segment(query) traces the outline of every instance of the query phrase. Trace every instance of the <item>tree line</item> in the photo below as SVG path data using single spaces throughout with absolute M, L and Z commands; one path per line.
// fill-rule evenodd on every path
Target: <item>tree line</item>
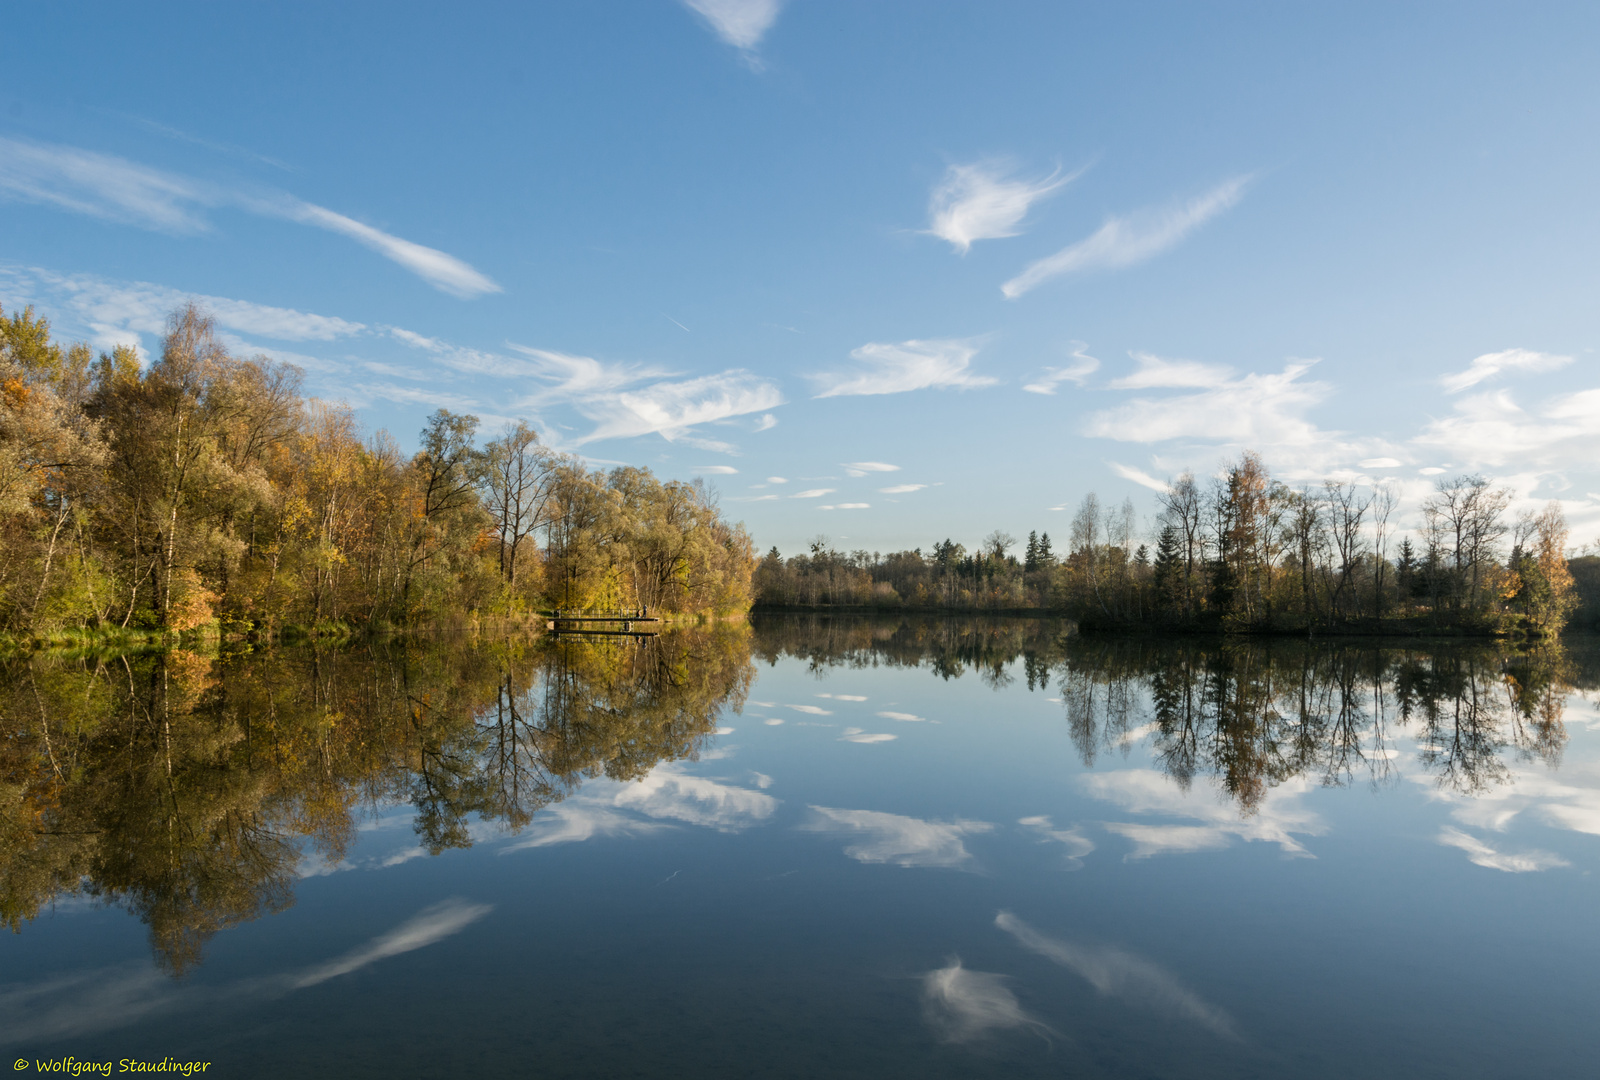
M 751 601 L 752 546 L 744 528 L 726 521 L 704 485 L 660 481 L 644 468 L 598 472 L 544 445 L 525 423 L 511 425 L 480 446 L 477 418 L 441 409 L 428 418 L 417 453 L 407 456 L 385 431 L 365 435 L 348 406 L 305 397 L 298 368 L 264 357 L 232 356 L 207 313 L 190 304 L 172 313 L 159 356 L 147 365 L 127 346 L 96 354 L 85 344 L 60 345 L 31 309 L 0 318 L 0 632 L 43 633 L 64 629 L 232 629 L 270 632 L 281 627 L 415 625 L 447 618 L 520 616 L 547 604 L 573 609 L 646 607 L 669 614 L 743 612 Z
M 1510 515 L 1513 493 L 1473 474 L 1440 480 L 1418 508 L 1421 528 L 1402 535 L 1396 527 L 1398 500 L 1394 488 L 1336 480 L 1295 488 L 1272 478 L 1259 457 L 1248 451 L 1207 484 L 1184 472 L 1163 490 L 1153 528 L 1142 528 L 1132 500 L 1111 508 L 1090 492 L 1072 517 L 1065 551 L 1058 552 L 1048 533 L 1031 532 L 1019 559 L 1014 538 L 996 530 L 973 553 L 947 539 L 931 548 L 889 554 L 835 551 L 820 537 L 806 553 L 786 559 L 773 547 L 755 570 L 758 603 L 768 606 L 1048 610 L 1072 616 L 1085 626 L 1301 632 L 1414 628 L 1557 633 L 1581 606 L 1586 620 L 1600 615 L 1600 557 L 1568 558 L 1568 530 L 1558 502 L 1532 514 Z

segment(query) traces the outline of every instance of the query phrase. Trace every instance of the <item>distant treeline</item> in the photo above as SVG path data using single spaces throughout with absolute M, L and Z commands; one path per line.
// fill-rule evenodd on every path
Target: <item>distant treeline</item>
M 752 544 L 741 526 L 727 524 L 704 486 L 657 480 L 642 468 L 590 473 L 577 459 L 547 449 L 526 425 L 513 425 L 479 448 L 476 418 L 439 410 L 430 417 L 416 454 L 408 458 L 386 432 L 365 436 L 348 407 L 303 397 L 298 369 L 262 356 L 246 359 L 229 355 L 207 314 L 189 305 L 172 314 L 160 356 L 147 366 L 126 346 L 97 355 L 83 343 L 62 348 L 31 310 L 0 318 L 0 632 L 35 634 L 97 628 L 274 630 L 283 626 L 417 624 L 447 619 L 523 616 L 542 605 L 713 614 L 743 612 L 751 602 Z
M 1336 481 L 1295 489 L 1271 478 L 1258 456 L 1248 452 L 1208 486 L 1183 473 L 1162 493 L 1153 531 L 1141 531 L 1132 501 L 1110 510 L 1091 492 L 1073 517 L 1066 551 L 1059 551 L 1047 533 L 1031 533 L 1019 559 L 1014 537 L 995 531 L 972 553 L 948 539 L 931 548 L 890 554 L 835 551 L 820 537 L 807 553 L 786 559 L 772 548 L 756 570 L 757 603 L 763 606 L 1055 611 L 1089 626 L 1297 632 L 1416 629 L 1545 634 L 1557 632 L 1576 614 L 1579 622 L 1600 623 L 1600 556 L 1567 557 L 1568 531 L 1558 503 L 1512 519 L 1508 512 L 1513 494 L 1473 475 L 1441 480 L 1419 509 L 1423 525 L 1415 536 L 1396 537 L 1394 490 Z

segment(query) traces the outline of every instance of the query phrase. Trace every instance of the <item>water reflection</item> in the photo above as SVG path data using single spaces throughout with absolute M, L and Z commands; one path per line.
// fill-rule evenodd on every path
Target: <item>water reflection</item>
M 1555 768 L 1567 742 L 1563 703 L 1572 690 L 1596 685 L 1593 650 L 1502 646 L 1081 638 L 1048 621 L 813 617 L 675 631 L 656 638 L 509 644 L 453 639 L 207 658 L 193 653 L 11 660 L 0 669 L 0 916 L 15 930 L 55 900 L 77 895 L 124 906 L 147 923 L 156 958 L 174 974 L 193 968 L 218 930 L 288 907 L 300 878 L 344 866 L 360 822 L 399 804 L 412 819 L 419 856 L 471 845 L 487 828 L 523 834 L 502 852 L 691 824 L 730 833 L 769 823 L 778 804 L 760 773 L 750 789 L 699 775 L 676 763 L 699 756 L 727 710 L 742 708 L 759 662 L 797 656 L 816 674 L 837 668 L 919 668 L 947 681 L 975 676 L 993 689 L 1047 696 L 1058 704 L 1077 755 L 1090 767 L 1148 745 L 1154 769 L 1103 769 L 1084 778 L 1086 792 L 1132 813 L 1190 818 L 1193 824 L 1104 823 L 1131 843 L 1129 858 L 1221 848 L 1240 838 L 1274 843 L 1287 855 L 1307 854 L 1300 839 L 1326 829 L 1297 799 L 1316 785 L 1392 784 L 1410 754 L 1465 826 L 1498 828 L 1528 805 L 1568 828 L 1600 833 L 1600 804 L 1590 791 L 1512 776 L 1524 762 Z M 995 833 L 995 823 L 813 805 L 799 828 L 841 837 L 852 860 L 908 867 L 973 868 L 970 844 Z M 1481 866 L 1517 872 L 1565 864 L 1547 851 L 1506 852 L 1457 829 L 1438 836 Z M 1078 868 L 1096 844 L 1076 826 L 1035 815 L 1018 823 L 1064 867 Z M 961 1013 L 962 988 L 1001 997 L 952 968 L 939 980 L 941 1009 Z M 1197 778 L 1215 780 L 1230 802 L 1190 797 Z M 926 720 L 914 712 L 886 710 L 874 714 L 893 725 Z M 890 734 L 850 727 L 844 740 L 888 741 Z M 603 777 L 621 785 L 572 798 L 585 782 Z
M 1185 791 L 1198 775 L 1215 776 L 1245 815 L 1257 813 L 1269 791 L 1295 779 L 1330 785 L 1391 783 L 1397 775 L 1396 735 L 1414 737 L 1421 765 L 1449 792 L 1476 796 L 1508 780 L 1512 760 L 1558 765 L 1565 745 L 1564 702 L 1573 688 L 1595 685 L 1594 663 L 1586 648 L 1577 660 L 1559 642 L 1527 647 L 1485 642 L 1377 643 L 1348 639 L 1320 642 L 1279 639 L 1084 637 L 1063 633 L 1061 625 L 1045 620 L 842 619 L 819 616 L 761 621 L 756 651 L 768 664 L 785 655 L 803 658 L 815 672 L 834 667 L 923 667 L 948 680 L 973 673 L 998 690 L 1019 679 L 1030 691 L 1055 691 L 1076 748 L 1086 767 L 1148 739 L 1163 772 Z
M 187 651 L 70 660 L 37 657 L 0 668 L 0 915 L 14 931 L 54 900 L 79 893 L 128 908 L 146 922 L 158 961 L 175 974 L 195 966 L 208 939 L 223 928 L 283 909 L 293 902 L 295 881 L 313 865 L 338 865 L 354 840 L 357 819 L 400 801 L 413 806 L 419 845 L 429 853 L 470 845 L 475 820 L 520 830 L 538 809 L 561 800 L 587 778 L 634 779 L 662 762 L 695 755 L 713 733 L 724 708 L 741 706 L 751 678 L 747 626 L 673 632 L 638 643 L 628 639 L 511 645 L 460 641 L 400 642 L 332 652 L 312 648 L 212 659 Z

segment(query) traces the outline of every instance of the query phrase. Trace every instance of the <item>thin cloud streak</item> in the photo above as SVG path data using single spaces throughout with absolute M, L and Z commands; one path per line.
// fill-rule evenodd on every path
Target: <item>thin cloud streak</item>
M 1063 274 L 1095 269 L 1120 269 L 1141 262 L 1174 246 L 1202 224 L 1236 204 L 1250 181 L 1250 176 L 1236 177 L 1181 205 L 1157 211 L 1146 211 L 1123 217 L 1112 217 L 1093 235 L 1027 267 L 1023 272 L 1002 285 L 1002 293 L 1009 299 L 1016 299 L 1045 281 Z
M 35 143 L 0 138 L 0 195 L 161 232 L 190 235 L 209 232 L 211 227 L 201 211 L 227 205 L 261 215 L 308 225 L 348 237 L 390 259 L 442 291 L 465 298 L 501 291 L 501 286 L 465 262 L 446 253 L 387 233 L 324 207 L 283 195 L 255 196 L 150 168 L 115 156 L 62 145 Z
M 1083 386 L 1089 376 L 1101 367 L 1101 360 L 1086 353 L 1087 342 L 1073 341 L 1071 354 L 1075 362 L 1064 367 L 1048 367 L 1044 369 L 1044 374 L 1034 381 L 1023 386 L 1023 391 L 1043 395 L 1054 395 L 1056 386 L 1063 382 L 1069 381 L 1078 386 Z
M 942 1041 L 953 1043 L 969 1042 L 997 1031 L 1028 1027 L 1047 1039 L 1054 1031 L 1049 1026 L 1031 1016 L 1021 1005 L 1013 992 L 1005 985 L 1006 977 L 1000 974 L 967 970 L 956 957 L 946 967 L 925 973 L 922 980 L 922 1002 L 925 1021 L 938 1032 Z
M 1223 1038 L 1237 1041 L 1239 1037 L 1231 1017 L 1221 1009 L 1208 1003 L 1182 985 L 1176 977 L 1152 962 L 1111 947 L 1079 945 L 1045 935 L 1011 913 L 1003 911 L 996 916 L 995 925 L 1012 936 L 1022 947 L 1078 974 L 1102 995 L 1117 998 L 1153 1011 L 1177 1016 L 1197 1023 Z
M 979 350 L 978 339 L 941 339 L 937 340 L 910 340 L 896 344 L 873 342 L 851 351 L 851 357 L 865 365 L 869 370 L 854 375 L 832 374 L 813 377 L 827 384 L 817 398 L 892 394 L 932 388 L 972 389 L 995 385 L 997 380 L 991 377 L 975 375 L 970 370 L 970 362 Z
M 956 251 L 965 255 L 974 241 L 1017 236 L 1020 224 L 1033 203 L 1053 193 L 1081 175 L 1082 169 L 1064 177 L 1057 171 L 1039 181 L 1009 179 L 1005 167 L 993 161 L 949 166 L 943 181 L 932 192 L 929 205 L 930 226 L 926 232 L 949 242 Z
M 1513 349 L 1477 356 L 1464 371 L 1442 377 L 1439 381 L 1448 393 L 1455 394 L 1508 371 L 1545 372 L 1557 370 L 1574 362 L 1571 356 L 1542 353 L 1520 348 Z

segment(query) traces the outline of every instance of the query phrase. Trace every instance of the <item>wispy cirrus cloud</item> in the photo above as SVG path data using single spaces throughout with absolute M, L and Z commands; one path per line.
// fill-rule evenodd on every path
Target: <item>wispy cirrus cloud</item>
M 932 388 L 972 389 L 995 385 L 996 379 L 971 373 L 970 362 L 980 349 L 979 339 L 940 339 L 936 340 L 910 340 L 898 343 L 870 343 L 853 350 L 850 355 L 868 370 L 852 374 L 828 374 L 813 377 L 825 385 L 816 398 L 892 394 Z
M 740 368 L 687 379 L 675 379 L 670 372 L 648 365 L 616 363 L 513 344 L 511 348 L 522 356 L 527 367 L 510 371 L 529 375 L 545 384 L 521 398 L 518 406 L 535 410 L 566 404 L 595 424 L 592 430 L 572 441 L 575 447 L 599 440 L 658 434 L 667 441 L 728 453 L 735 448 L 725 441 L 705 438 L 696 427 L 748 414 L 763 413 L 784 403 L 783 395 L 774 384 Z M 502 373 L 507 373 L 503 359 L 489 356 L 484 361 Z
M 932 192 L 929 205 L 929 227 L 926 232 L 949 242 L 956 251 L 966 254 L 977 240 L 1012 237 L 1019 234 L 1022 221 L 1033 204 L 1063 187 L 1081 174 L 1082 169 L 1063 177 L 1058 171 L 1038 180 L 1016 179 L 1005 163 L 989 161 L 950 166 L 941 182 Z
M 762 39 L 779 17 L 784 0 L 682 0 L 686 6 L 700 16 L 719 38 L 729 45 L 739 50 L 743 59 L 755 71 L 764 67 L 756 51 Z
M 893 495 L 912 493 L 926 488 L 930 485 L 919 483 L 908 483 L 906 484 L 894 485 L 878 489 L 880 493 Z
M 1167 482 L 1156 477 L 1141 469 L 1108 460 L 1107 465 L 1119 476 L 1154 491 L 1164 493 L 1168 491 L 1170 486 Z
M 1063 274 L 1096 269 L 1119 269 L 1144 261 L 1176 245 L 1202 224 L 1235 205 L 1240 199 L 1250 180 L 1248 175 L 1231 179 L 1195 198 L 1167 208 L 1146 210 L 1122 217 L 1112 217 L 1094 234 L 1028 266 L 1023 272 L 1002 285 L 1002 292 L 1009 299 L 1016 299 L 1045 281 Z
M 68 146 L 0 138 L 0 195 L 159 232 L 194 235 L 212 231 L 204 211 L 225 206 L 315 227 L 351 238 L 390 259 L 442 291 L 466 298 L 502 290 L 498 284 L 459 258 L 404 239 L 321 206 L 279 193 L 255 194 L 147 167 L 120 157 Z
M 1317 361 L 1291 361 L 1280 373 L 1249 373 L 1236 377 L 1220 368 L 1146 358 L 1140 371 L 1111 385 L 1155 388 L 1178 387 L 1200 388 L 1199 392 L 1160 398 L 1136 398 L 1121 405 L 1091 414 L 1085 428 L 1088 435 L 1125 441 L 1150 443 L 1186 437 L 1229 444 L 1290 444 L 1306 446 L 1328 438 L 1303 414 L 1331 394 L 1331 385 L 1302 379 Z
M 1058 829 L 1048 816 L 1032 816 L 1020 819 L 1018 823 L 1038 836 L 1040 843 L 1060 843 L 1065 849 L 1065 860 L 1069 869 L 1076 870 L 1083 868 L 1082 859 L 1095 850 L 1096 845 L 1074 827 L 1069 829 Z
M 35 267 L 0 266 L 0 302 L 9 308 L 42 301 L 48 306 L 63 309 L 91 333 L 91 343 L 106 350 L 120 344 L 140 347 L 143 335 L 162 336 L 169 312 L 191 301 L 212 314 L 224 330 L 288 341 L 332 341 L 364 335 L 370 329 L 363 323 L 291 309 L 185 291 L 147 282 L 116 281 L 88 274 L 62 274 Z
M 1556 370 L 1572 363 L 1572 356 L 1542 353 L 1520 347 L 1477 356 L 1464 371 L 1442 377 L 1439 381 L 1448 393 L 1457 393 L 1509 371 L 1544 372 Z
M 1061 367 L 1045 367 L 1043 375 L 1031 382 L 1023 385 L 1022 389 L 1027 392 L 1044 395 L 1054 395 L 1056 386 L 1063 382 L 1070 382 L 1079 386 L 1083 386 L 1088 377 L 1101 366 L 1100 360 L 1086 353 L 1087 342 L 1073 341 L 1071 355 L 1074 362 Z

